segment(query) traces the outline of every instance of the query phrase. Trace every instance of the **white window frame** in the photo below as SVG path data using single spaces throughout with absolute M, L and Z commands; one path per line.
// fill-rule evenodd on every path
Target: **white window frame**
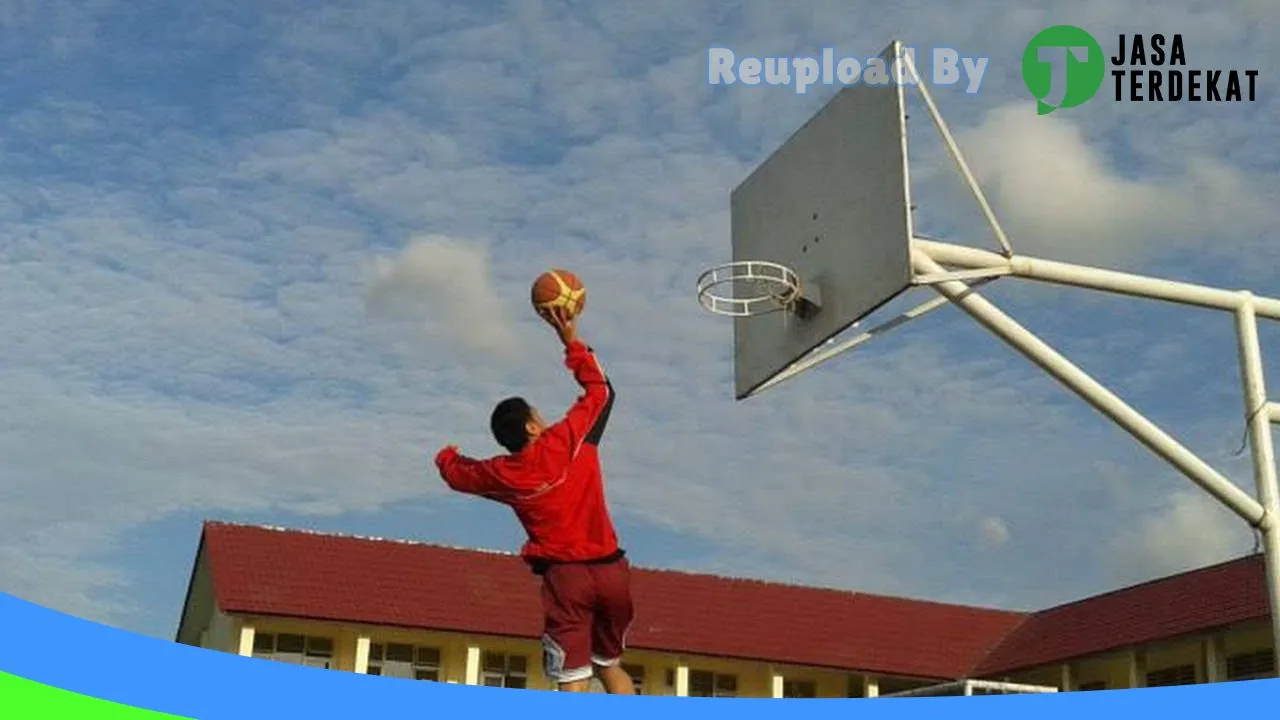
M 786 679 L 784 676 L 783 683 L 783 698 L 817 698 L 818 685 L 815 679 L 803 678 Z M 803 686 L 810 690 L 811 694 L 801 695 L 796 695 L 793 691 L 798 686 Z
M 1100 681 L 1092 681 L 1080 683 L 1078 687 L 1078 691 L 1083 691 L 1087 692 L 1092 691 L 1100 691 L 1108 689 L 1108 683 L 1105 681 L 1098 680 Z
M 479 684 L 483 686 L 522 689 L 528 689 L 529 670 L 529 657 L 523 654 L 494 651 L 483 651 L 481 658 Z M 488 660 L 493 658 L 501 658 L 502 671 L 498 671 L 490 668 Z M 520 658 L 524 665 L 524 670 L 512 670 L 512 658 Z M 519 678 L 519 683 L 512 684 L 510 680 Z
M 1227 681 L 1241 681 L 1259 679 L 1268 679 L 1274 677 L 1274 670 L 1275 656 L 1272 650 L 1264 648 L 1255 651 L 1233 654 L 1226 659 L 1226 672 L 1225 677 Z M 1243 669 L 1238 665 L 1245 665 Z
M 723 673 L 707 670 L 699 670 L 689 669 L 689 697 L 704 697 L 729 698 L 738 697 L 738 675 L 729 673 Z M 711 676 L 711 695 L 694 695 L 695 677 L 702 677 Z M 725 691 L 721 689 L 721 680 L 732 680 L 733 686 L 733 691 Z
M 1196 668 L 1194 664 L 1182 664 L 1151 671 L 1146 674 L 1146 687 L 1164 687 L 1196 683 Z M 1165 676 L 1171 677 L 1169 682 L 1162 681 Z M 1187 682 L 1182 682 L 1185 678 Z
M 319 635 L 310 635 L 299 633 L 267 633 L 255 632 L 252 657 L 322 669 L 333 669 L 335 638 Z M 299 637 L 303 639 L 303 649 L 301 653 L 291 652 L 280 652 L 279 647 L 280 636 Z M 270 650 L 261 646 L 269 644 Z M 328 649 L 322 649 L 325 644 Z
M 371 642 L 367 673 L 371 675 L 423 681 L 439 681 L 443 678 L 442 653 L 439 647 L 399 642 Z M 387 651 L 390 646 L 409 647 L 412 661 L 386 660 Z M 434 674 L 436 678 L 419 677 L 420 674 Z M 423 659 L 431 656 L 435 659 Z

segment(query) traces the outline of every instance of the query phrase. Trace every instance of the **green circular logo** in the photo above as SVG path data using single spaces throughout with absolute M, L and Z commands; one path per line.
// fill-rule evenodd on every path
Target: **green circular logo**
M 1098 42 L 1085 30 L 1071 25 L 1059 25 L 1044 29 L 1031 39 L 1024 52 L 1022 63 L 1022 75 L 1027 88 L 1037 100 L 1038 114 L 1043 115 L 1058 109 L 1079 106 L 1093 97 L 1100 88 L 1106 72 L 1106 59 Z

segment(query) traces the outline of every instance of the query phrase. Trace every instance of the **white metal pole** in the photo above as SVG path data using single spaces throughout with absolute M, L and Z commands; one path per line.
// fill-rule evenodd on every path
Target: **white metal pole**
M 935 296 L 911 309 L 854 337 L 825 349 L 817 349 L 760 386 L 753 394 L 759 394 L 800 373 L 810 369 L 871 340 L 909 321 L 945 306 L 947 302 L 945 297 Z
M 1268 406 L 1268 413 L 1272 423 L 1280 424 L 1280 403 L 1271 402 Z
M 904 54 L 903 59 L 917 83 L 917 88 L 936 127 L 960 173 L 983 213 L 997 241 L 1006 255 L 1012 256 L 1013 252 L 1010 242 L 980 186 L 968 165 L 952 133 L 940 113 L 926 84 L 917 71 L 910 56 Z
M 1276 526 L 1277 513 L 1280 509 L 1280 491 L 1277 487 L 1277 474 L 1271 424 L 1268 412 L 1272 407 L 1268 401 L 1255 311 L 1251 292 L 1243 292 L 1236 314 L 1237 338 L 1246 417 L 1258 498 L 1266 514 L 1260 528 L 1268 593 L 1270 602 L 1274 648 L 1280 649 L 1280 584 L 1280 533 Z M 1280 678 L 1280 663 L 1276 663 L 1273 672 Z
M 921 238 L 911 240 L 913 247 L 925 251 L 934 262 L 973 268 L 1009 268 L 1014 276 L 1057 284 L 1067 285 L 1234 312 L 1241 300 L 1238 292 L 1188 283 L 1024 256 L 1005 257 L 989 251 Z M 1256 315 L 1280 321 L 1280 299 L 1254 296 L 1253 300 Z
M 981 324 L 1058 380 L 1099 411 L 1117 423 L 1150 450 L 1170 463 L 1190 479 L 1252 525 L 1257 526 L 1265 515 L 1259 502 L 1238 487 L 1063 356 L 960 281 L 945 281 L 931 286 Z M 939 273 L 945 270 L 919 247 L 912 250 L 913 265 L 920 273 Z

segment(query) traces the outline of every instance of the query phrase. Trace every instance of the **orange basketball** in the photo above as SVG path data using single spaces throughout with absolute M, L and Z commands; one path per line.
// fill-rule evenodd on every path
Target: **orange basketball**
M 586 288 L 574 273 L 563 269 L 553 269 L 539 275 L 531 287 L 531 300 L 535 309 L 564 308 L 568 310 L 570 316 L 576 316 L 584 310 L 586 299 Z

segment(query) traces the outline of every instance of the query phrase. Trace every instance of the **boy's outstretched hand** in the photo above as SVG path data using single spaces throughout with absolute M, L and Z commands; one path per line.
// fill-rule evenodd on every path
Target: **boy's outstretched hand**
M 562 343 L 566 346 L 577 340 L 576 319 L 568 313 L 567 309 L 556 307 L 538 310 L 540 315 L 556 332 Z

